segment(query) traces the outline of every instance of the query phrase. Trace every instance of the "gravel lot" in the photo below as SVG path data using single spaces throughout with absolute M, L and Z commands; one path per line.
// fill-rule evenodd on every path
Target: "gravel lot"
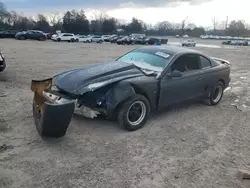
M 114 122 L 99 120 L 90 120 L 74 116 L 65 138 L 53 140 L 42 140 L 36 130 L 33 122 L 31 109 L 33 94 L 30 90 L 30 79 L 40 79 L 48 77 L 69 69 L 93 63 L 112 60 L 137 46 L 121 46 L 109 44 L 96 44 L 62 43 L 31 41 L 19 41 L 4 39 L 0 41 L 0 46 L 6 58 L 7 66 L 6 72 L 0 73 L 0 188 L 45 188 L 49 187 L 64 188 L 80 188 L 87 187 L 94 188 L 98 187 L 103 188 L 109 187 L 120 188 L 187 187 L 208 188 L 235 188 L 244 187 L 242 182 L 237 176 L 238 169 L 250 169 L 250 58 L 250 47 L 219 47 L 219 41 L 205 41 L 199 40 L 196 49 L 201 50 L 212 56 L 228 59 L 232 62 L 231 87 L 224 95 L 223 99 L 218 106 L 212 107 L 201 104 L 191 104 L 179 105 L 160 113 L 152 118 L 143 129 L 133 132 L 127 132 L 121 128 Z M 169 39 L 175 45 L 182 39 Z M 208 47 L 201 44 L 209 44 L 215 45 Z

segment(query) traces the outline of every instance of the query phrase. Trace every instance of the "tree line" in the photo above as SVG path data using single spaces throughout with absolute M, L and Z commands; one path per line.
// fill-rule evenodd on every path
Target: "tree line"
M 211 19 L 213 27 L 209 30 L 204 30 L 206 29 L 189 22 L 187 17 L 180 23 L 172 23 L 168 21 L 162 21 L 152 26 L 136 18 L 134 18 L 128 23 L 109 16 L 103 13 L 95 14 L 95 18 L 91 20 L 87 19 L 84 11 L 70 10 L 61 15 L 58 13 L 49 14 L 49 15 L 38 14 L 35 19 L 31 17 L 24 16 L 14 11 L 9 11 L 4 4 L 0 1 L 0 30 L 11 29 L 20 31 L 33 29 L 34 30 L 40 30 L 53 33 L 57 30 L 61 30 L 63 32 L 68 32 L 78 34 L 87 34 L 91 33 L 96 34 L 111 34 L 119 32 L 122 34 L 139 33 L 144 33 L 150 35 L 170 36 L 187 34 L 187 35 L 195 37 L 206 34 L 237 36 L 250 36 L 250 30 L 247 24 L 241 20 L 233 20 L 228 24 L 228 19 L 224 22 L 218 23 L 215 17 Z

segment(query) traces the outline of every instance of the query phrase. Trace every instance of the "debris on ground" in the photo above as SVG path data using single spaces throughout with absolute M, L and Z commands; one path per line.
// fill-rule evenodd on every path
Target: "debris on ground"
M 250 180 L 250 171 L 244 169 L 240 169 L 239 172 L 239 177 L 244 180 L 247 180 L 245 179 Z
M 2 152 L 8 149 L 13 149 L 13 146 L 9 146 L 5 144 L 1 145 L 0 146 L 0 152 Z

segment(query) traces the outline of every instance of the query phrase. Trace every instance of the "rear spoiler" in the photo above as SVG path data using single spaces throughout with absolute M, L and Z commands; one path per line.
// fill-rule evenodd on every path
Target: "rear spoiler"
M 232 64 L 228 61 L 224 59 L 213 57 L 211 57 L 212 59 L 220 63 L 230 65 Z

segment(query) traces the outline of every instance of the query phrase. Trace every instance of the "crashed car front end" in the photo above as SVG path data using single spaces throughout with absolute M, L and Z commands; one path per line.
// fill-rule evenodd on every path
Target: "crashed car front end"
M 112 79 L 107 81 L 90 84 L 85 88 L 83 94 L 75 94 L 64 91 L 57 87 L 55 83 L 55 77 L 44 80 L 32 80 L 31 89 L 34 93 L 33 106 L 33 115 L 35 123 L 37 130 L 42 137 L 60 137 L 64 136 L 70 123 L 72 117 L 74 113 L 83 116 L 87 118 L 95 118 L 99 115 L 103 115 L 109 118 L 113 118 L 113 114 L 115 113 L 115 109 L 118 104 L 125 99 L 134 95 L 135 93 L 129 82 L 115 82 L 122 78 Z M 130 77 L 127 76 L 123 78 Z

